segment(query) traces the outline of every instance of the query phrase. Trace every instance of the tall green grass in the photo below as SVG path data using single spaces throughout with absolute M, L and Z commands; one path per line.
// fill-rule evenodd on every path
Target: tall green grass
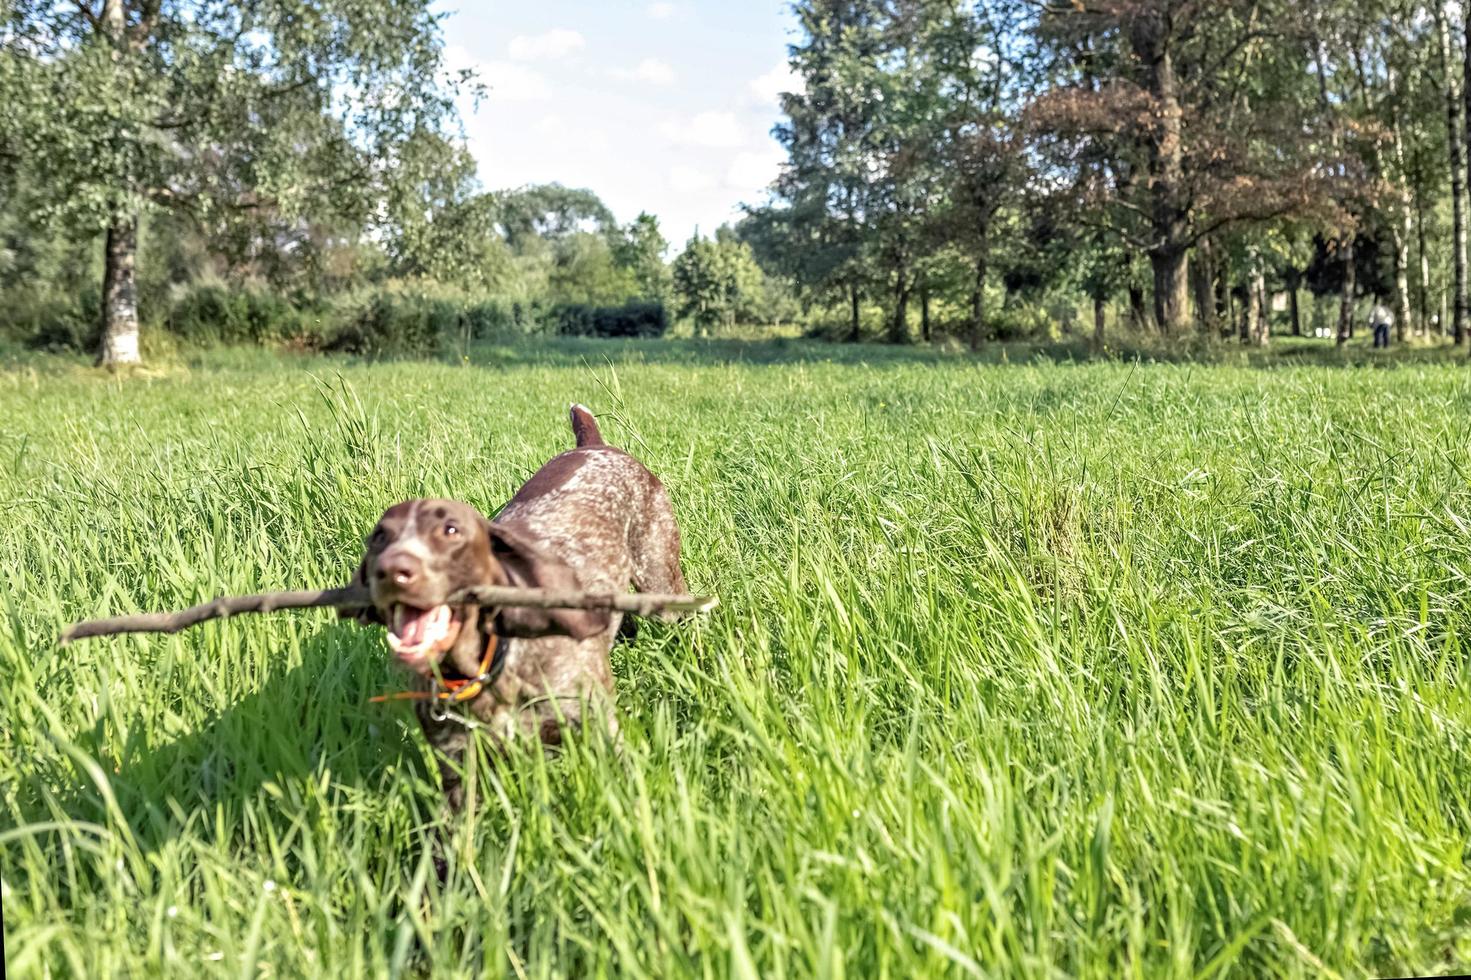
M 814 347 L 757 348 L 583 343 L 483 350 L 466 365 L 295 360 L 226 354 L 123 382 L 47 359 L 0 373 L 0 556 L 9 578 L 0 637 L 0 849 L 7 969 L 15 975 L 851 976 L 1298 976 L 1449 972 L 1471 968 L 1471 382 L 1463 364 L 1385 370 L 1012 363 Z M 378 634 L 320 613 L 239 619 L 181 634 L 51 646 L 58 626 L 87 615 L 184 605 L 216 593 L 342 582 L 376 513 L 403 496 L 444 493 L 492 510 L 569 437 L 563 411 L 575 399 L 597 408 L 606 434 L 641 456 L 669 485 L 682 525 L 691 587 L 723 599 L 706 621 L 646 627 L 613 654 L 624 737 L 620 751 L 590 733 L 553 761 L 532 752 L 480 772 L 475 815 L 443 826 L 433 770 L 408 711 L 366 703 L 399 683 Z M 450 838 L 447 880 L 436 879 L 427 843 L 441 828 Z

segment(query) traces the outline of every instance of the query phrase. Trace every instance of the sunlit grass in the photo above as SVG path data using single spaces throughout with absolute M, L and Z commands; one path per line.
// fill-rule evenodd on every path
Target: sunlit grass
M 578 344 L 481 350 L 470 365 L 364 364 L 222 352 L 123 381 L 43 358 L 0 372 L 0 553 L 10 577 L 0 638 L 0 846 L 7 967 L 17 975 L 690 975 L 1294 975 L 1451 972 L 1471 965 L 1471 375 L 1461 363 L 1387 369 L 975 362 L 963 358 L 804 346 Z M 378 511 L 403 496 L 443 493 L 492 510 L 568 438 L 564 406 L 583 401 L 671 487 L 692 588 L 722 597 L 716 614 L 692 625 L 651 625 L 615 651 L 623 750 L 586 737 L 553 762 L 531 753 L 479 779 L 477 814 L 450 826 L 450 873 L 439 882 L 425 846 L 442 819 L 432 770 L 408 711 L 366 703 L 398 682 L 377 634 L 317 613 L 240 619 L 179 635 L 50 645 L 58 626 L 86 615 L 183 605 L 217 593 L 340 583 Z

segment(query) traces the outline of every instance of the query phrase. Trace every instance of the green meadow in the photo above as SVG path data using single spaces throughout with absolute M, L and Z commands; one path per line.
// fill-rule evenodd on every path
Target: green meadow
M 584 343 L 477 348 L 462 363 L 352 361 L 227 351 L 187 356 L 121 379 L 61 358 L 27 357 L 0 367 L 0 553 L 7 576 L 0 639 L 0 846 L 6 967 L 13 977 L 74 976 L 1219 977 L 1421 974 L 1471 971 L 1471 372 L 1435 357 L 1359 369 L 1289 357 L 1217 365 L 966 356 L 786 343 Z M 446 822 L 433 768 L 409 710 L 367 701 L 402 684 L 379 631 L 316 612 L 240 618 L 181 633 L 53 645 L 59 627 L 86 616 L 183 606 L 215 595 L 343 583 L 377 514 L 399 498 L 445 494 L 493 511 L 547 458 L 571 444 L 564 410 L 575 399 L 599 412 L 606 437 L 635 453 L 666 481 L 683 529 L 685 570 L 694 591 L 719 595 L 720 608 L 695 622 L 649 624 L 613 650 L 622 748 L 589 730 L 556 759 L 529 751 L 476 771 L 474 812 Z M 435 834 L 449 841 L 443 882 L 429 857 Z

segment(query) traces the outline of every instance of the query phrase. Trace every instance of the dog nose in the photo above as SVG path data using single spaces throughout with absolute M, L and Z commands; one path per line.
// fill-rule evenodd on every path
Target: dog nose
M 381 580 L 386 580 L 398 586 L 410 586 L 422 574 L 422 563 L 411 555 L 401 552 L 390 552 L 383 555 L 377 564 L 376 575 Z

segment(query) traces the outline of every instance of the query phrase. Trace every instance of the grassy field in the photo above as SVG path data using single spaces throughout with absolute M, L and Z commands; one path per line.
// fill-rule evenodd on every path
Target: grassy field
M 29 358 L 0 372 L 0 553 L 9 576 L 0 641 L 0 848 L 7 969 L 14 975 L 853 976 L 1312 976 L 1471 970 L 1471 368 L 1425 362 L 1372 371 L 1339 367 L 974 361 L 901 351 L 784 345 L 588 344 L 483 350 L 467 364 L 365 364 L 223 352 L 119 382 L 68 361 Z M 494 510 L 543 459 L 569 445 L 564 406 L 575 398 L 667 481 L 683 526 L 688 579 L 724 604 L 698 624 L 649 626 L 613 655 L 625 741 L 621 755 L 589 736 L 552 762 L 532 753 L 481 779 L 476 817 L 455 824 L 448 880 L 437 881 L 425 845 L 440 818 L 435 779 L 408 710 L 366 703 L 399 683 L 380 634 L 318 613 L 237 620 L 174 637 L 119 638 L 54 649 L 56 628 L 86 615 L 183 605 L 214 594 L 342 582 L 379 510 L 401 497 L 443 493 Z

